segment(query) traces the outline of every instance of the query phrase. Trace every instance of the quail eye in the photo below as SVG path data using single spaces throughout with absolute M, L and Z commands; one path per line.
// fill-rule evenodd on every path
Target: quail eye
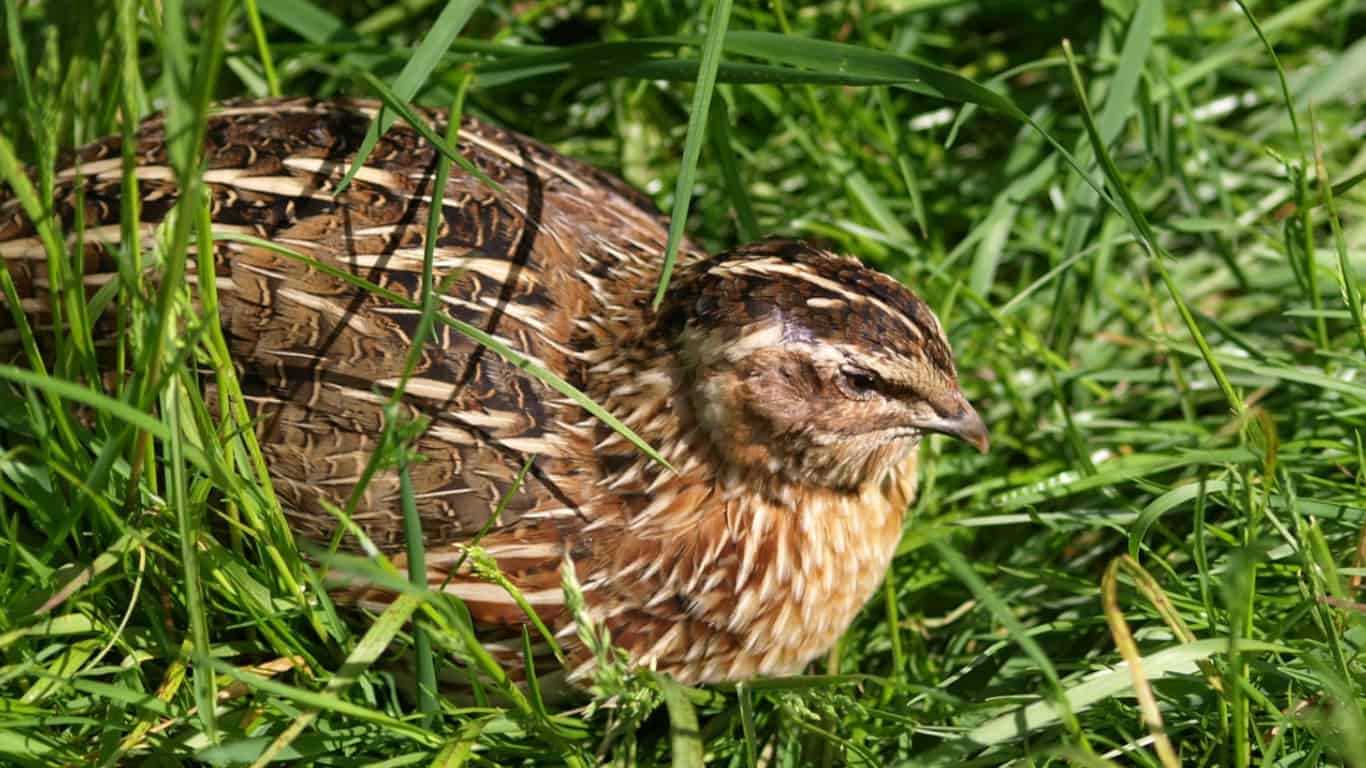
M 841 372 L 844 383 L 851 392 L 861 395 L 875 394 L 879 389 L 881 382 L 878 376 L 870 371 L 857 368 L 842 368 Z

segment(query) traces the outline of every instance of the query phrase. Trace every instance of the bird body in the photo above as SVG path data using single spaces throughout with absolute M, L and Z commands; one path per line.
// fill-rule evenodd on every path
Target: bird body
M 429 584 L 463 598 L 477 625 L 495 632 L 519 627 L 527 617 L 504 589 L 473 574 L 463 548 L 502 506 L 480 544 L 546 623 L 564 636 L 577 675 L 590 671 L 590 654 L 577 643 L 561 587 L 561 567 L 569 561 L 582 585 L 587 612 L 634 661 L 694 683 L 793 673 L 832 645 L 885 576 L 915 492 L 919 437 L 930 430 L 958 435 L 985 449 L 986 430 L 961 393 L 944 333 L 929 308 L 902 285 L 851 260 L 794 241 L 768 240 L 712 257 L 684 242 L 672 286 L 658 311 L 651 308 L 667 238 L 667 223 L 644 197 L 617 179 L 516 134 L 465 118 L 456 149 L 496 186 L 456 168 L 438 196 L 432 189 L 438 153 L 405 123 L 388 130 L 345 191 L 334 193 L 379 106 L 371 103 L 275 100 L 224 104 L 211 116 L 204 145 L 213 231 L 250 237 L 214 241 L 220 317 L 277 493 L 297 534 L 324 541 L 335 532 L 327 507 L 349 497 L 384 427 L 383 407 L 399 382 L 422 312 L 338 277 L 336 269 L 418 303 L 429 208 L 440 198 L 434 272 L 442 311 L 477 328 L 586 393 L 658 450 L 674 469 L 656 463 L 573 400 L 446 325 L 437 325 L 404 392 L 406 414 L 429 422 L 412 447 L 425 459 L 410 466 L 424 532 Z M 70 229 L 81 178 L 87 284 L 111 280 L 122 205 L 120 142 L 110 138 L 80 150 L 58 174 L 58 216 Z M 179 196 L 168 162 L 164 121 L 152 118 L 136 133 L 141 232 L 148 239 Z M 46 293 L 45 252 L 19 202 L 0 193 L 0 251 L 24 298 Z M 403 566 L 398 474 L 385 469 L 370 480 L 353 519 Z M 348 593 L 363 604 L 381 601 L 384 592 L 360 586 Z M 442 114 L 421 113 L 441 130 Z

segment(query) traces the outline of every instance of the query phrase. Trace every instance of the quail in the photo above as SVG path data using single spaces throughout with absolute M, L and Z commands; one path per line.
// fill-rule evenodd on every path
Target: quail
M 885 576 L 916 491 L 919 443 L 928 432 L 952 435 L 986 451 L 988 429 L 962 393 L 946 335 L 929 306 L 900 283 L 851 259 L 796 240 L 770 239 L 711 256 L 685 241 L 664 302 L 653 307 L 669 225 L 647 198 L 621 180 L 517 134 L 465 117 L 456 149 L 484 178 L 455 167 L 444 189 L 432 190 L 438 153 L 404 122 L 385 133 L 343 192 L 336 191 L 380 106 L 372 102 L 292 100 L 235 101 L 217 106 L 206 127 L 204 176 L 214 233 L 240 233 L 281 246 L 272 250 L 248 238 L 214 240 L 219 315 L 276 491 L 296 534 L 319 541 L 333 536 L 336 518 L 325 509 L 349 497 L 384 427 L 383 407 L 397 386 L 422 313 L 339 277 L 336 269 L 418 301 L 428 216 L 439 217 L 434 261 L 441 311 L 472 325 L 582 391 L 658 450 L 672 468 L 654 461 L 576 402 L 448 325 L 437 325 L 406 387 L 402 408 L 428 425 L 413 447 L 425 459 L 411 465 L 432 587 L 462 598 L 477 626 L 492 636 L 519 627 L 527 618 L 507 591 L 473 574 L 464 547 L 502 507 L 479 544 L 549 627 L 563 635 L 574 674 L 590 672 L 592 655 L 576 640 L 561 584 L 561 568 L 569 562 L 582 587 L 586 612 L 637 665 L 659 669 L 688 684 L 794 673 L 832 646 Z M 115 279 L 122 196 L 122 142 L 113 137 L 79 149 L 57 173 L 56 214 L 70 233 L 82 207 L 85 280 L 90 287 Z M 149 239 L 178 199 L 163 119 L 153 117 L 137 128 L 135 149 L 142 237 Z M 43 246 L 17 199 L 0 187 L 0 254 L 36 319 L 48 290 Z M 385 469 L 366 486 L 353 520 L 402 567 L 404 562 L 398 474 Z M 383 602 L 383 590 L 351 587 L 348 594 L 361 603 Z M 422 111 L 420 116 L 444 131 L 444 114 Z

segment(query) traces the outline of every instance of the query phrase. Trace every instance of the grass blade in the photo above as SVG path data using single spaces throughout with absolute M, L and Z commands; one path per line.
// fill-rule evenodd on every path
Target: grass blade
M 732 0 L 713 0 L 714 4 L 702 50 L 702 54 L 689 117 L 688 129 L 676 187 L 668 235 L 659 282 L 653 302 L 656 311 L 660 307 L 669 283 L 687 222 L 698 158 L 707 133 L 708 118 L 730 15 Z
M 676 768 L 701 768 L 704 764 L 704 754 L 696 712 L 684 689 L 671 679 L 660 675 L 656 680 L 662 691 L 669 716 L 672 751 L 671 764 Z
M 388 103 L 392 107 L 398 101 L 407 102 L 413 98 L 464 27 L 478 5 L 478 0 L 449 0 L 425 37 L 392 84 L 394 98 Z M 336 193 L 340 194 L 347 188 L 355 174 L 363 167 L 380 136 L 390 128 L 398 115 L 382 109 L 377 119 L 369 126 L 350 168 L 337 185 Z M 414 121 L 405 115 L 416 128 L 422 121 Z
M 1039 701 L 992 719 L 936 752 L 925 764 L 943 764 L 954 761 L 955 757 L 983 747 L 997 745 L 1025 737 L 1061 720 L 1062 714 L 1053 701 Z M 1170 675 L 1188 674 L 1197 670 L 1197 662 L 1227 650 L 1227 641 L 1221 638 L 1202 640 L 1165 649 L 1143 658 L 1144 671 L 1148 680 L 1160 679 Z M 1131 689 L 1132 679 L 1129 669 L 1123 666 L 1091 677 L 1066 690 L 1067 707 L 1076 713 Z M 1243 651 L 1254 653 L 1288 653 L 1290 649 L 1277 644 L 1246 640 L 1241 645 Z
M 1169 258 L 1159 243 L 1145 216 L 1122 179 L 1099 132 L 1087 100 L 1084 87 L 1068 42 L 1064 40 L 1064 51 L 1068 61 L 1075 93 L 1080 103 L 1083 122 L 1095 153 L 1111 189 L 1119 196 L 1118 206 L 1133 230 L 1135 235 L 1148 252 L 1163 283 L 1178 309 L 1207 366 L 1219 385 L 1233 413 L 1241 414 L 1243 407 L 1242 399 L 1234 390 L 1195 319 L 1172 279 L 1166 265 Z

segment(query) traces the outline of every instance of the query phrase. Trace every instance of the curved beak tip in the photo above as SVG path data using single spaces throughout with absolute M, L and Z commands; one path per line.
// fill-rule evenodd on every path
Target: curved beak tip
M 936 419 L 931 423 L 923 423 L 919 426 L 925 429 L 958 438 L 977 448 L 980 453 L 985 454 L 990 450 L 990 438 L 988 428 L 979 414 L 964 400 L 957 415 L 948 418 Z
M 990 442 L 989 437 L 984 431 L 982 434 L 971 441 L 971 444 L 975 446 L 981 454 L 987 454 L 990 450 Z
M 981 454 L 987 454 L 990 449 L 990 441 L 989 432 L 984 422 L 974 409 L 968 408 L 966 417 L 962 419 L 962 428 L 956 435 L 977 448 Z

